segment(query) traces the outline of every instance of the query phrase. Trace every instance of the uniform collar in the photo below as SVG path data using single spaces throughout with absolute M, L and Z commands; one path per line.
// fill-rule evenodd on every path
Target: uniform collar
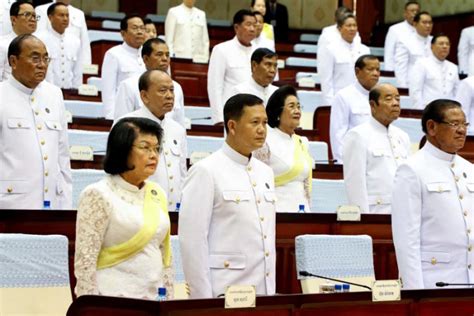
M 251 41 L 250 46 L 245 46 L 240 43 L 236 35 L 235 35 L 233 39 L 232 39 L 238 47 L 244 50 L 249 50 L 253 49 L 253 45 L 254 46 Z
M 429 39 L 430 37 L 429 35 L 426 37 L 421 36 L 418 32 L 415 31 L 415 38 L 416 40 L 424 43 L 425 45 L 426 43 Z
M 271 129 L 277 137 L 281 138 L 285 140 L 291 140 L 292 138 L 293 137 L 284 132 L 277 127 L 273 128 L 271 128 Z
M 439 159 L 450 162 L 451 161 L 456 157 L 456 155 L 445 152 L 440 149 L 436 147 L 427 140 L 423 148 L 421 149 L 426 151 L 433 156 Z
M 224 142 L 222 149 L 223 153 L 235 162 L 241 165 L 246 166 L 250 163 L 251 159 L 250 157 L 250 159 L 247 157 L 242 155 L 235 150 L 226 143 L 228 142 Z
M 61 34 L 56 31 L 51 27 L 50 30 L 52 35 L 57 38 L 62 39 L 64 39 L 66 32 L 66 31 L 62 34 Z
M 440 66 L 443 66 L 445 62 L 445 60 L 442 61 L 438 59 L 438 58 L 433 55 L 435 54 L 430 54 L 429 57 L 433 62 Z
M 134 55 L 138 55 L 139 53 L 139 49 L 134 48 L 130 46 L 125 42 L 123 42 L 122 45 L 123 49 L 127 52 Z
M 158 123 L 162 126 L 162 128 L 165 123 L 166 118 L 166 114 L 165 114 L 163 119 L 162 120 L 155 116 L 149 109 L 146 105 L 142 105 L 144 106 L 141 108 L 145 113 L 147 115 Z
M 372 115 L 369 119 L 369 124 L 378 132 L 385 133 L 386 135 L 389 131 L 390 126 L 389 124 L 389 128 L 388 128 L 375 119 Z
M 136 193 L 141 191 L 144 190 L 145 186 L 144 186 L 140 189 L 136 186 L 129 183 L 125 180 L 119 175 L 111 175 L 110 178 L 111 181 L 120 188 L 127 191 Z
M 188 7 L 183 3 L 182 2 L 181 6 L 185 11 L 186 9 L 186 11 L 191 13 L 194 8 L 195 7 L 190 8 Z
M 370 91 L 366 89 L 360 84 L 358 80 L 356 80 L 356 82 L 354 84 L 356 89 L 368 97 Z M 367 100 L 368 102 L 368 99 Z
M 29 88 L 25 86 L 17 80 L 15 79 L 13 75 L 10 75 L 9 79 L 8 79 L 11 85 L 25 94 L 30 95 L 33 93 L 34 89 Z
M 407 20 L 403 20 L 405 21 L 403 22 L 407 28 L 411 30 L 411 31 L 415 31 L 416 33 L 416 31 L 415 27 L 410 24 L 409 24 Z
M 252 75 L 250 80 L 250 82 L 249 80 L 250 85 L 254 86 L 257 90 L 264 92 L 266 88 L 267 88 L 271 85 L 270 84 L 266 87 L 262 86 L 256 82 L 254 78 L 253 77 Z

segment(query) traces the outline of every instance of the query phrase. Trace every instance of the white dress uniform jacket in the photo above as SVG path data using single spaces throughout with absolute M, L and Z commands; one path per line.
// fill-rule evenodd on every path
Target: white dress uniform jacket
M 236 86 L 232 87 L 232 91 L 231 96 L 242 93 L 252 94 L 260 98 L 264 101 L 264 105 L 267 105 L 268 100 L 271 96 L 271 95 L 279 88 L 271 84 L 267 85 L 269 86 L 264 87 L 260 85 L 252 77 L 245 82 L 241 83 Z
M 6 35 L 12 31 L 12 29 L 10 17 L 10 9 L 11 5 L 16 1 L 14 0 L 0 0 L 0 36 Z
M 251 64 L 250 59 L 255 47 L 252 45 L 248 47 L 241 45 L 236 36 L 232 39 L 219 44 L 214 47 L 210 58 L 208 72 L 208 93 L 212 115 L 213 123 L 223 122 L 223 107 L 225 103 L 232 95 L 232 88 L 237 85 L 247 80 L 251 75 Z
M 453 63 L 447 60 L 441 61 L 433 55 L 427 57 L 418 59 L 413 68 L 412 74 L 409 79 L 409 93 L 412 100 L 413 107 L 417 109 L 424 109 L 428 103 L 436 99 L 454 99 L 455 97 L 459 82 L 458 67 Z
M 170 56 L 181 58 L 186 58 L 201 57 L 207 60 L 209 57 L 209 37 L 207 27 L 206 15 L 205 12 L 195 7 L 191 8 L 186 7 L 183 3 L 180 5 L 169 9 L 165 23 L 165 38 L 169 48 Z
M 65 31 L 77 37 L 80 41 L 82 54 L 83 58 L 82 61 L 83 65 L 90 65 L 92 62 L 91 48 L 89 38 L 87 26 L 84 13 L 83 11 L 79 9 L 74 7 L 70 4 L 68 6 L 70 22 L 68 27 Z M 35 8 L 36 13 L 40 18 L 37 23 L 37 30 L 38 32 L 50 30 L 52 29 L 51 24 L 47 15 L 47 10 L 51 3 L 46 3 Z M 52 1 L 56 3 L 56 0 Z
M 117 94 L 115 104 L 114 119 L 116 119 L 141 108 L 144 106 L 140 96 L 139 83 L 140 74 L 129 78 L 120 83 Z M 185 128 L 184 99 L 183 91 L 180 84 L 173 80 L 174 94 L 174 103 L 173 110 L 165 115 L 168 117 L 173 119 Z
M 191 298 L 215 297 L 225 292 L 227 285 L 255 285 L 257 294 L 264 295 L 271 295 L 275 293 L 275 267 L 276 263 L 275 242 L 275 206 L 274 177 L 271 168 L 253 157 L 249 158 L 241 155 L 225 143 L 221 149 L 191 167 L 184 184 L 179 221 L 179 233 L 183 267 L 186 280 L 189 285 Z
M 330 138 L 331 148 L 333 155 L 333 159 L 337 160 L 336 162 L 342 164 L 343 157 L 342 153 L 343 149 L 343 139 L 348 131 L 357 126 L 368 121 L 371 116 L 371 111 L 369 101 L 369 91 L 367 90 L 356 80 L 356 82 L 338 92 L 335 97 L 331 107 L 330 122 Z
M 337 24 L 334 24 L 323 28 L 320 37 L 318 38 L 317 47 L 317 56 L 319 56 L 321 51 L 321 47 L 325 47 L 328 45 L 335 39 L 340 39 L 341 37 L 340 33 L 337 27 Z M 354 39 L 354 42 L 361 43 L 361 39 L 359 33 L 357 33 Z
M 410 142 L 409 137 L 405 132 L 398 128 L 391 125 L 387 128 L 371 116 L 369 121 L 350 130 L 344 138 L 343 154 L 344 160 L 344 180 L 349 204 L 359 206 L 362 213 L 385 214 L 391 214 L 392 185 L 396 170 L 401 163 L 405 161 L 408 156 L 410 149 Z
M 395 52 L 396 44 L 403 38 L 412 34 L 416 31 L 414 27 L 408 23 L 409 22 L 405 20 L 395 24 L 389 27 L 385 40 L 384 47 L 384 70 L 390 71 L 394 71 L 395 57 Z
M 459 156 L 446 153 L 427 142 L 423 148 L 399 167 L 396 173 L 394 184 L 392 206 L 392 231 L 399 271 L 404 289 L 412 289 L 435 288 L 435 283 L 439 281 L 450 283 L 474 283 L 474 253 L 473 249 L 474 239 L 473 235 L 474 221 L 473 213 L 474 199 L 474 169 L 472 164 Z
M 10 77 L 11 73 L 11 68 L 9 64 L 8 57 L 8 48 L 11 42 L 17 35 L 12 31 L 12 32 L 3 36 L 0 36 L 0 82 L 5 80 Z
M 394 70 L 397 81 L 399 87 L 408 88 L 409 78 L 413 73 L 412 71 L 417 59 L 430 56 L 432 54 L 431 49 L 431 42 L 432 36 L 424 37 L 420 36 L 416 31 L 408 36 L 400 38 L 400 41 L 396 43 Z
M 53 29 L 38 33 L 37 37 L 42 40 L 46 47 L 51 61 L 48 68 L 47 80 L 57 86 L 64 89 L 77 89 L 82 84 L 83 78 L 83 57 L 79 39 L 73 35 L 67 32 L 60 34 Z
M 72 209 L 72 181 L 71 177 L 67 128 L 63 98 L 60 89 L 47 82 L 42 82 L 33 90 L 24 86 L 11 76 L 10 78 L 0 84 L 0 94 L 2 99 L 0 105 L 0 142 L 1 146 L 0 157 L 0 209 L 43 209 L 43 201 L 51 201 L 51 209 Z
M 261 35 L 253 40 L 251 44 L 255 46 L 255 49 L 262 48 L 266 48 L 274 52 L 276 51 L 275 48 L 275 41 L 267 38 L 263 33 Z
M 468 133 L 474 136 L 474 75 L 473 75 L 461 81 L 457 90 L 456 100 L 461 103 L 462 107 L 467 119 L 467 121 L 471 123 L 469 127 Z
M 471 76 L 474 75 L 474 26 L 466 28 L 462 30 L 458 46 L 458 60 L 460 72 L 467 74 Z
M 366 54 L 370 54 L 369 48 L 363 44 L 354 40 L 352 43 L 349 43 L 340 37 L 334 40 L 328 45 L 322 48 L 318 57 L 318 71 L 320 75 L 322 96 L 323 96 L 324 104 L 328 105 L 332 105 L 334 97 L 338 91 L 357 81 L 355 76 L 354 65 L 359 56 Z
M 115 102 L 118 88 L 121 82 L 135 75 L 140 75 L 147 70 L 146 69 L 140 54 L 140 49 L 135 49 L 124 42 L 120 45 L 110 48 L 105 54 L 102 65 L 102 100 L 104 108 L 104 114 L 106 119 L 113 119 L 115 110 Z
M 123 117 L 139 117 L 151 119 L 159 124 L 164 129 L 164 135 L 162 143 L 162 150 L 160 154 L 158 166 L 157 170 L 154 175 L 150 176 L 149 179 L 159 184 L 166 194 L 168 199 L 168 208 L 170 212 L 176 209 L 176 203 L 180 202 L 181 196 L 181 190 L 187 171 L 186 161 L 187 155 L 186 131 L 182 126 L 170 118 L 165 117 L 162 121 L 158 118 L 145 106 L 133 112 L 127 114 Z

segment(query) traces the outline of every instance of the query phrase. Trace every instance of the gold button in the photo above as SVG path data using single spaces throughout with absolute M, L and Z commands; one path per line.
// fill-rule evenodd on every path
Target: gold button
M 174 188 L 170 188 L 170 192 L 173 192 L 174 190 Z
M 442 186 L 439 186 L 438 188 L 438 192 L 442 192 L 443 190 Z
M 467 210 L 466 212 L 465 210 L 463 214 L 465 215 L 463 216 L 465 216 L 469 215 L 468 214 Z
M 266 239 L 267 239 L 267 235 L 263 235 L 263 238 Z
M 434 265 L 436 265 L 437 261 L 437 259 L 433 257 L 431 260 L 431 264 Z
M 48 156 L 46 155 L 43 157 L 45 161 L 48 159 Z
M 454 168 L 455 167 L 455 163 L 452 163 L 451 166 L 451 168 Z
M 264 217 L 262 217 L 264 216 L 260 217 L 260 219 L 263 223 L 264 220 Z
M 170 180 L 174 180 L 172 179 L 175 177 L 171 176 L 169 178 Z
M 165 155 L 168 155 L 169 153 L 167 149 L 165 152 Z
M 167 203 L 170 205 L 172 205 L 172 202 L 170 201 Z
M 251 165 L 250 167 L 249 165 L 247 168 L 248 171 L 251 171 L 252 169 Z
M 44 192 L 47 193 L 48 193 L 48 188 L 45 188 Z
M 42 140 L 40 141 L 41 145 L 45 145 L 45 140 Z
M 53 126 L 55 130 L 56 128 L 57 130 L 57 125 L 56 124 Z
M 252 182 L 252 186 L 255 187 L 256 187 L 257 184 L 254 182 Z
M 267 271 L 266 276 L 269 277 L 270 275 L 269 271 L 268 273 Z
M 38 124 L 37 127 L 38 130 L 41 130 L 42 128 L 42 126 Z
M 236 197 L 236 202 L 239 203 L 240 201 L 240 197 Z
M 401 158 L 398 156 L 395 157 L 396 161 L 397 160 Z
M 31 97 L 31 102 L 34 102 L 35 101 L 35 97 Z
M 261 202 L 260 198 L 259 200 L 258 198 L 257 203 L 260 204 Z
M 380 199 L 376 199 L 378 200 L 376 201 L 377 205 L 380 205 L 382 201 Z
M 455 181 L 458 182 L 460 178 L 458 177 L 460 176 L 455 176 Z
M 39 111 L 35 111 L 35 115 L 39 115 Z
M 269 256 L 269 252 L 266 252 L 265 255 L 267 258 Z
M 460 198 L 462 200 L 464 196 L 463 196 L 462 192 L 459 196 L 459 200 Z
M 468 264 L 468 269 L 471 269 L 472 265 L 470 264 Z
M 22 126 L 22 125 L 19 121 L 17 124 L 17 127 L 21 128 Z
M 472 245 L 469 245 L 468 247 L 468 251 L 471 252 L 472 250 Z
M 167 166 L 170 167 L 171 167 L 171 163 L 168 163 Z
M 13 192 L 13 188 L 12 187 L 8 187 L 7 190 L 8 193 L 12 193 Z
M 228 261 L 224 261 L 224 267 L 227 268 L 231 265 L 230 264 Z
M 49 176 L 49 172 L 47 171 L 45 171 L 45 176 Z

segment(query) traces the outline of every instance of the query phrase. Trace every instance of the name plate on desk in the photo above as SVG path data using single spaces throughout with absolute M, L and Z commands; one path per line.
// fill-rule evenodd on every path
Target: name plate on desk
M 303 77 L 298 80 L 298 83 L 299 87 L 314 88 L 316 84 L 312 77 Z
M 84 65 L 83 68 L 83 74 L 92 75 L 98 75 L 99 70 L 99 66 L 96 64 L 90 64 L 88 65 Z
M 278 59 L 277 62 L 277 68 L 280 69 L 284 69 L 285 67 L 285 60 L 281 59 Z
M 399 280 L 384 280 L 380 281 L 375 281 L 372 287 L 372 299 L 374 302 L 389 301 L 397 301 L 401 300 L 401 286 Z
M 72 160 L 87 161 L 92 161 L 94 160 L 94 156 L 93 149 L 91 146 L 78 146 L 72 145 L 74 146 L 70 146 L 70 159 Z
M 190 164 L 192 165 L 203 159 L 207 157 L 212 154 L 209 152 L 193 152 L 190 157 Z
M 361 219 L 361 212 L 359 206 L 353 205 L 342 205 L 338 207 L 337 212 L 337 221 L 360 221 Z
M 194 62 L 192 63 L 207 64 L 208 62 L 208 58 L 206 56 L 202 55 L 198 55 L 194 56 L 192 60 Z
M 80 85 L 78 89 L 78 93 L 79 95 L 90 96 L 98 96 L 98 90 L 96 86 L 84 84 L 82 85 Z
M 256 304 L 256 289 L 254 285 L 246 286 L 238 285 L 234 285 L 236 286 L 231 286 L 227 287 L 225 295 L 225 308 L 255 308 Z

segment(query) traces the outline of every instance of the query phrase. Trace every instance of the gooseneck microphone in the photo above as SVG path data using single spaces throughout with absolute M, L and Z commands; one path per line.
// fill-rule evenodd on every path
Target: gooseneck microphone
M 455 286 L 462 286 L 469 287 L 474 286 L 474 283 L 450 283 L 440 282 L 436 282 L 436 286 L 438 287 Z
M 314 274 L 311 273 L 306 271 L 300 271 L 299 274 L 301 276 L 310 277 L 314 277 L 318 278 L 332 281 L 340 283 L 344 283 L 349 284 L 355 286 L 361 287 L 369 290 L 372 291 L 372 288 L 366 285 L 355 283 L 343 280 L 327 277 Z

